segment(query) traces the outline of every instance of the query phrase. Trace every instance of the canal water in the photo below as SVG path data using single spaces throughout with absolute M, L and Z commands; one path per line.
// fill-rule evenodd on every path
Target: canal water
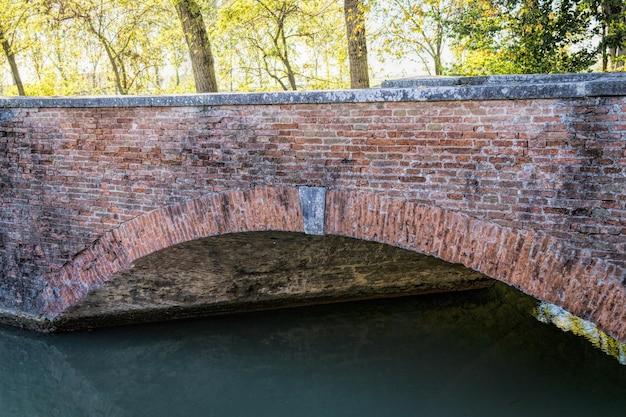
M 63 334 L 43 335 L 7 328 L 0 329 L 0 416 L 82 416 L 291 416 L 394 416 L 587 416 L 623 415 L 626 408 L 626 367 L 581 338 L 535 319 L 537 302 L 500 283 L 491 288 L 468 292 L 322 306 Z

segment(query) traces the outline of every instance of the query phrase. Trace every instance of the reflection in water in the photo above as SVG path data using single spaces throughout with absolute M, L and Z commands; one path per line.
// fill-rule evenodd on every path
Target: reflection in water
M 573 315 L 562 308 L 553 304 L 545 302 L 541 302 L 537 308 L 535 315 L 537 319 L 544 323 L 551 323 L 555 325 L 563 331 L 569 331 L 578 336 L 582 336 L 598 348 L 617 359 L 621 364 L 626 365 L 626 344 L 619 342 L 597 328 L 593 323 Z
M 626 369 L 580 338 L 537 321 L 532 315 L 535 301 L 499 283 L 490 289 L 461 293 L 318 307 L 57 335 L 39 335 L 7 328 L 0 332 L 0 402 L 3 416 L 317 416 L 526 416 L 530 415 L 557 416 L 621 415 L 626 407 Z

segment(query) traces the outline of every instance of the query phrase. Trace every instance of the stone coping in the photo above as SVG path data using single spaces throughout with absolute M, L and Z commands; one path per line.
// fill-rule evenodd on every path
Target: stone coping
M 555 74 L 543 75 L 510 75 L 467 77 L 419 77 L 385 81 L 380 88 L 350 90 L 244 93 L 218 93 L 179 95 L 129 96 L 38 97 L 0 97 L 0 108 L 87 108 L 110 107 L 168 107 L 242 105 L 270 105 L 293 104 L 397 102 L 532 99 L 555 99 L 626 95 L 626 72 L 621 72 L 609 73 Z

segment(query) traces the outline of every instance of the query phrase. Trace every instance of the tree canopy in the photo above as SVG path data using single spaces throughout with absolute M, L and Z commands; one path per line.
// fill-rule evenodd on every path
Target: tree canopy
M 455 74 L 544 73 L 623 70 L 626 53 L 626 0 L 0 0 L 0 95 L 73 95 L 182 93 L 224 91 L 253 91 L 346 88 L 374 85 L 401 69 L 411 75 L 426 73 L 437 75 Z
M 592 22 L 592 12 L 581 0 L 470 0 L 458 8 L 456 19 L 451 22 L 452 32 L 455 39 L 454 45 L 457 49 L 458 59 L 453 68 L 453 72 L 470 74 L 493 73 L 563 73 L 585 71 L 596 61 L 597 48 L 592 42 L 596 29 Z

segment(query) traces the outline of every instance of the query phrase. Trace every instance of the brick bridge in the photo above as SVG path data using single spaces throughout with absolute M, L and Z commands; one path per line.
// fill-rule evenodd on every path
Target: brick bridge
M 94 292 L 121 277 L 148 256 L 165 257 L 161 250 L 233 233 L 274 231 L 348 237 L 387 244 L 462 265 L 589 319 L 620 340 L 626 340 L 626 74 L 588 74 L 564 76 L 515 76 L 400 80 L 383 84 L 382 88 L 352 91 L 101 98 L 0 98 L 0 257 L 1 261 L 0 304 L 5 320 L 33 327 L 49 328 Z

